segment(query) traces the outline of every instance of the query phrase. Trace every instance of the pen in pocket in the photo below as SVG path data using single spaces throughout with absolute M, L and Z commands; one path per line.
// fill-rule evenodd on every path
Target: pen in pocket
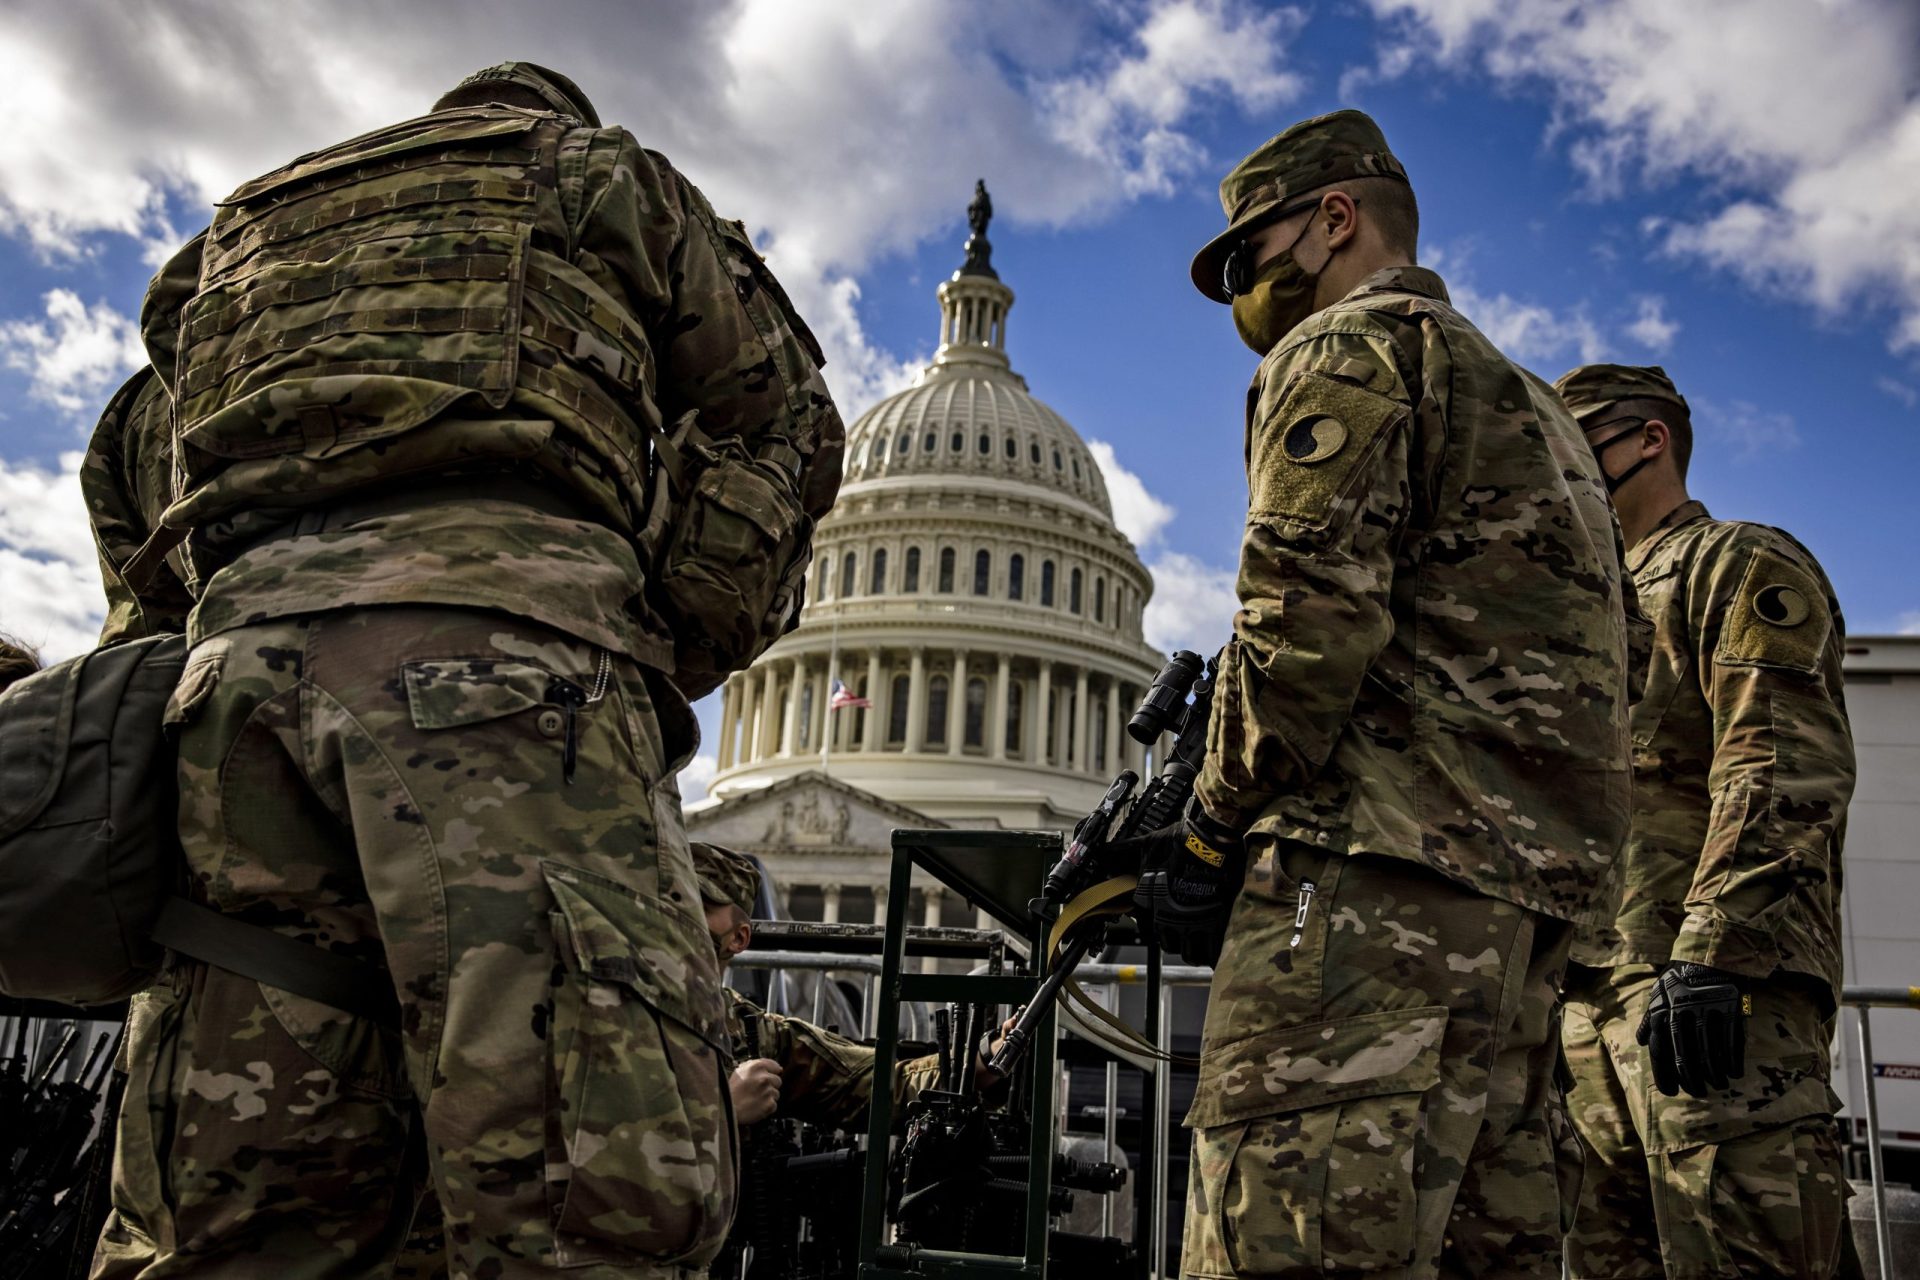
M 1289 949 L 1298 947 L 1302 940 L 1312 900 L 1317 887 L 1313 881 L 1301 880 L 1299 887 L 1298 903 L 1294 925 L 1294 930 Z

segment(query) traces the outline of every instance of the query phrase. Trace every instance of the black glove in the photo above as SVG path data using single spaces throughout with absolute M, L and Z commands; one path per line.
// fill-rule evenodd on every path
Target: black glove
M 1680 1090 L 1703 1099 L 1743 1075 L 1747 1017 L 1751 1011 L 1751 1000 L 1737 975 L 1696 963 L 1676 962 L 1665 967 L 1658 976 L 1648 1010 L 1636 1033 L 1637 1042 L 1649 1048 L 1655 1084 L 1663 1095 L 1675 1096 Z
M 1146 928 L 1153 930 L 1164 950 L 1178 953 L 1190 964 L 1211 966 L 1218 961 L 1231 908 L 1244 880 L 1245 852 L 1239 835 L 1209 817 L 1197 802 L 1190 805 L 1185 820 L 1145 835 L 1116 842 L 1109 848 L 1128 863 L 1136 856 L 1142 873 L 1134 895 L 1136 914 Z

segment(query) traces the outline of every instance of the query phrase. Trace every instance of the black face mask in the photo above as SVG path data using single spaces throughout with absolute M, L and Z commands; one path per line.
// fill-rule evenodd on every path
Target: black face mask
M 1601 461 L 1604 485 L 1610 497 L 1617 493 L 1622 486 L 1651 461 L 1651 457 L 1641 458 L 1618 476 L 1606 475 L 1603 458 L 1606 450 L 1625 439 L 1638 437 L 1640 428 L 1645 425 L 1646 419 L 1618 419 L 1600 426 L 1610 426 L 1619 421 L 1630 421 L 1632 425 L 1610 437 L 1604 442 L 1589 446 L 1597 461 Z

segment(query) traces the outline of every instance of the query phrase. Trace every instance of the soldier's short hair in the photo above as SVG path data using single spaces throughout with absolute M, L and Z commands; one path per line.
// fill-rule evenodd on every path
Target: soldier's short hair
M 36 650 L 13 637 L 0 633 L 0 690 L 40 669 L 41 664 Z
M 1390 177 L 1374 176 L 1354 179 L 1337 184 L 1333 189 L 1346 190 L 1379 230 L 1386 245 L 1412 259 L 1416 257 L 1419 227 L 1419 212 L 1414 188 L 1407 182 Z

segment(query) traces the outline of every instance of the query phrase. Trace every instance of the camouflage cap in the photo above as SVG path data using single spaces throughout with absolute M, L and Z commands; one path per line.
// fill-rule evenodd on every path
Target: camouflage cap
M 1614 404 L 1621 401 L 1649 399 L 1671 403 L 1690 414 L 1689 405 L 1661 366 L 1629 366 L 1613 364 L 1595 364 L 1578 367 L 1561 376 L 1553 385 L 1581 425 L 1596 419 Z
M 1191 269 L 1192 281 L 1204 295 L 1223 304 L 1231 301 L 1222 284 L 1222 269 L 1228 253 L 1247 235 L 1287 210 L 1301 195 L 1347 180 L 1365 177 L 1389 177 L 1408 182 L 1404 168 L 1390 152 L 1378 124 L 1362 111 L 1346 109 L 1298 123 L 1262 145 L 1232 170 L 1220 183 L 1220 199 L 1230 226 L 1196 253 Z
M 477 71 L 467 77 L 435 103 L 435 109 L 470 101 L 472 96 L 461 91 L 495 82 L 511 83 L 531 91 L 557 113 L 575 118 L 596 129 L 602 127 L 600 119 L 590 100 L 571 78 L 538 64 L 524 61 L 508 61 Z
M 700 842 L 690 842 L 696 878 L 703 901 L 712 904 L 730 904 L 738 907 L 751 918 L 754 913 L 761 877 L 757 864 L 747 855 L 721 846 Z

